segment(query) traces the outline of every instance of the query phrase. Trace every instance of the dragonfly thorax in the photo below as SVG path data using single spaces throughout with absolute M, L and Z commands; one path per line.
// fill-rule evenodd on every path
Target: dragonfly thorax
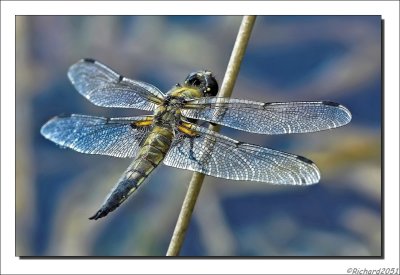
M 181 114 L 180 109 L 178 104 L 169 104 L 167 105 L 161 105 L 157 107 L 154 113 L 154 123 L 161 126 L 171 128 L 175 127 L 180 120 L 181 116 Z M 174 100 L 171 101 L 174 102 Z

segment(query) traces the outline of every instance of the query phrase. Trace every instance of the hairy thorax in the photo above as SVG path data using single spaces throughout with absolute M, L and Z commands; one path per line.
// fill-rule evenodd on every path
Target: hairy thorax
M 183 86 L 176 86 L 167 93 L 167 97 L 163 104 L 157 107 L 154 113 L 154 121 L 155 125 L 171 129 L 178 125 L 181 120 L 181 113 L 180 109 L 187 100 L 195 99 L 203 96 L 202 92 L 198 89 L 193 87 Z

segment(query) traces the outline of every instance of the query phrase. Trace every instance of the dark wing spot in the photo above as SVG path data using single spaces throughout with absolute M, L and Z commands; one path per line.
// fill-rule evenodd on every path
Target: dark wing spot
M 234 142 L 235 147 L 238 148 L 238 147 L 243 144 L 245 143 L 241 141 L 238 141 Z
M 90 63 L 94 63 L 97 61 L 91 58 L 84 58 L 83 61 L 86 62 Z
M 325 105 L 332 106 L 336 107 L 340 105 L 340 104 L 334 102 L 326 101 L 322 101 L 321 103 Z
M 312 161 L 306 158 L 301 156 L 297 156 L 297 160 L 298 159 L 309 164 L 314 164 Z
M 273 103 L 267 102 L 263 104 L 263 108 L 265 108 L 270 105 L 273 105 L 271 104 Z
M 118 82 L 121 82 L 124 78 L 124 76 L 120 75 L 119 76 Z

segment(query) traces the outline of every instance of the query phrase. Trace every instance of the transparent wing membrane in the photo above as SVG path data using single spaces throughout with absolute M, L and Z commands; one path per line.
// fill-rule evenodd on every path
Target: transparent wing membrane
M 208 98 L 210 97 L 189 101 L 182 109 L 182 114 L 186 117 L 208 121 L 248 132 L 263 134 L 275 134 L 298 133 L 314 132 L 338 127 L 349 123 L 351 119 L 351 114 L 348 109 L 341 105 L 336 103 L 326 101 L 316 102 L 298 102 L 276 103 L 263 103 L 239 99 L 223 98 Z
M 189 135 L 185 133 L 179 133 L 173 142 L 172 146 L 163 162 L 167 165 L 174 167 L 203 173 L 207 175 L 235 180 L 240 180 L 264 182 L 275 184 L 306 185 L 316 183 L 320 180 L 320 174 L 316 165 L 306 158 L 245 143 L 234 140 L 199 126 L 192 124 L 187 132 L 196 132 L 196 135 Z
M 140 127 L 132 126 L 138 121 L 148 120 L 149 116 L 118 118 L 108 118 L 79 115 L 74 115 L 62 117 L 55 117 L 42 126 L 41 133 L 43 136 L 61 146 L 70 148 L 81 153 L 107 155 L 116 157 L 127 158 L 135 157 L 139 149 L 140 144 L 150 130 L 150 127 Z
M 125 78 L 99 62 L 91 59 L 83 59 L 71 66 L 68 72 L 68 77 L 76 89 L 91 102 L 96 105 L 104 107 L 135 108 L 150 111 L 154 110 L 157 105 L 163 102 L 164 96 L 160 90 L 152 85 L 146 83 Z

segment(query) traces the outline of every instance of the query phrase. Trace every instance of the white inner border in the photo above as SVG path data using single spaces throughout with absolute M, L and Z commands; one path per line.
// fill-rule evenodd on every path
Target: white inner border
M 2 1 L 1 8 L 1 158 L 1 274 L 115 274 L 152 273 L 175 274 L 202 273 L 216 273 L 244 274 L 248 273 L 279 274 L 285 273 L 306 274 L 347 274 L 348 268 L 373 269 L 399 267 L 399 96 L 399 1 L 296 1 L 264 2 L 260 1 L 250 2 L 235 1 L 159 2 L 152 1 L 146 2 L 115 1 L 111 2 L 45 1 L 40 2 L 32 1 L 22 2 Z M 163 14 L 178 15 L 194 14 L 233 15 L 251 14 L 274 15 L 381 15 L 385 22 L 385 128 L 385 228 L 385 259 L 357 260 L 342 259 L 332 260 L 325 259 L 315 260 L 282 260 L 265 259 L 249 260 L 245 259 L 235 260 L 135 260 L 22 260 L 15 256 L 15 130 L 15 15 L 125 15 L 131 13 L 139 15 L 159 15 Z

